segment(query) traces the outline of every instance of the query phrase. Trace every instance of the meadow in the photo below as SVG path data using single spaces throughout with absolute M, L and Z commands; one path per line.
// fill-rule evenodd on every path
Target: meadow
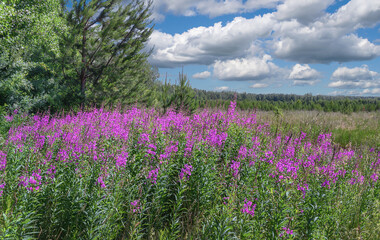
M 0 239 L 377 239 L 380 234 L 380 173 L 379 122 L 378 113 L 365 113 L 346 115 L 312 112 L 260 112 L 236 111 L 236 102 L 232 102 L 227 111 L 203 109 L 190 116 L 171 110 L 164 114 L 152 109 L 142 108 L 116 109 L 112 110 L 101 108 L 53 115 L 45 114 L 30 116 L 14 113 L 5 117 L 10 129 L 0 142 Z

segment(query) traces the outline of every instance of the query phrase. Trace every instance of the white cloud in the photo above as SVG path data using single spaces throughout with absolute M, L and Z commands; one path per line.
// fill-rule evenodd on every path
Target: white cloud
M 344 67 L 340 67 L 334 71 L 331 77 L 333 81 L 327 86 L 335 88 L 348 89 L 359 88 L 361 89 L 376 88 L 380 87 L 380 74 L 376 72 L 369 70 L 368 66 L 364 65 L 361 67 L 350 68 Z
M 343 91 L 334 91 L 327 94 L 330 95 L 335 96 L 344 95 L 345 92 Z
M 177 15 L 190 16 L 199 15 L 197 14 L 206 15 L 210 17 L 214 17 L 223 15 L 228 14 L 233 14 L 237 13 L 248 12 L 262 8 L 274 8 L 281 0 L 247 0 L 245 3 L 241 0 L 153 0 L 153 16 L 156 20 L 160 21 L 165 18 L 164 14 L 169 13 Z
M 286 0 L 285 2 L 277 7 L 277 11 L 275 14 L 278 20 L 286 20 L 297 19 L 300 23 L 306 24 L 324 15 L 324 10 L 335 1 L 333 0 Z
M 318 82 L 320 81 L 317 79 L 321 77 L 321 75 L 317 70 L 313 69 L 308 65 L 307 64 L 303 65 L 299 64 L 297 64 L 293 66 L 292 70 L 289 75 L 289 79 L 293 80 L 293 86 L 297 86 L 314 85 Z
M 244 81 L 249 80 L 261 80 L 275 77 L 279 75 L 281 71 L 281 69 L 273 63 L 271 62 L 271 58 L 269 55 L 265 55 L 261 58 L 256 57 L 244 58 L 239 58 L 231 60 L 221 61 L 216 61 L 214 65 L 214 76 L 221 80 L 225 80 L 229 81 L 240 80 Z
M 363 94 L 380 94 L 380 88 L 375 88 L 371 89 L 367 89 L 363 90 Z
M 306 63 L 329 63 L 334 61 L 339 62 L 370 60 L 380 55 L 380 46 L 373 44 L 367 39 L 362 38 L 354 34 L 346 35 L 337 35 L 334 29 L 330 29 L 323 27 L 318 29 L 314 26 L 310 27 L 301 26 L 298 22 L 294 22 L 293 27 L 288 29 L 282 26 L 283 29 L 277 29 L 277 37 L 272 43 L 273 54 L 277 57 L 284 59 Z
M 192 76 L 193 78 L 198 79 L 203 79 L 208 78 L 212 75 L 211 74 L 209 71 L 205 71 L 203 72 L 197 73 Z
M 263 83 L 258 83 L 251 85 L 250 88 L 256 88 L 254 89 L 261 88 L 265 88 L 269 86 L 269 84 Z
M 275 25 L 272 45 L 273 55 L 280 58 L 307 63 L 329 63 L 334 61 L 341 62 L 360 60 L 368 60 L 380 56 L 380 46 L 373 44 L 367 39 L 361 37 L 353 33 L 356 29 L 374 26 L 380 22 L 380 0 L 371 1 L 352 0 L 343 6 L 336 12 L 332 14 L 326 13 L 310 24 L 306 25 L 294 19 L 289 21 L 280 21 Z M 276 14 L 277 20 L 281 20 L 281 4 L 279 10 Z M 301 12 L 308 9 L 301 8 L 294 11 Z M 284 2 L 287 4 L 293 3 L 294 0 Z M 314 0 L 303 1 L 309 3 L 315 2 Z M 321 4 L 326 3 L 330 2 L 323 0 Z M 304 13 L 306 14 L 313 12 L 309 10 Z M 294 9 L 289 4 L 288 9 Z
M 225 91 L 229 90 L 229 87 L 227 86 L 222 86 L 220 87 L 216 87 L 215 90 L 220 91 Z
M 329 87 L 347 89 L 356 88 L 360 88 L 364 89 L 365 88 L 369 88 L 380 87 L 380 81 L 367 81 L 363 80 L 357 81 L 346 81 L 338 80 L 340 81 L 335 81 L 331 83 L 328 85 Z
M 232 21 L 223 26 L 221 22 L 216 23 L 212 26 L 208 27 L 201 27 L 193 28 L 181 34 L 170 35 L 159 31 L 154 31 L 148 43 L 148 47 L 153 47 L 154 50 L 149 60 L 154 65 L 161 67 L 176 67 L 185 64 L 200 64 L 209 65 L 215 62 L 215 60 L 222 60 L 245 56 L 252 53 L 252 51 L 259 51 L 255 41 L 256 39 L 269 36 L 272 28 L 275 22 L 271 15 L 265 15 L 249 19 L 237 17 Z
M 356 29 L 366 27 L 374 27 L 380 20 L 380 0 L 351 0 L 345 5 L 338 9 L 338 11 L 330 15 L 326 15 L 327 21 L 327 25 L 333 27 L 346 29 L 352 31 L 352 29 Z
M 295 86 L 312 86 L 321 81 L 317 80 L 294 80 L 292 85 Z
M 224 24 L 220 22 L 208 27 L 198 27 L 190 29 L 180 34 L 173 35 L 157 31 L 153 33 L 148 43 L 148 48 L 155 47 L 149 60 L 152 64 L 159 67 L 177 67 L 189 64 L 213 65 L 218 66 L 223 62 L 236 63 L 236 59 L 249 59 L 262 58 L 266 53 L 278 58 L 303 63 L 319 63 L 342 62 L 369 60 L 380 56 L 380 46 L 356 34 L 356 29 L 374 26 L 380 22 L 380 0 L 367 1 L 352 0 L 332 14 L 323 11 L 331 4 L 333 0 L 310 0 L 298 1 L 294 0 L 276 1 L 272 0 L 250 1 L 234 0 L 226 1 L 180 0 L 176 1 L 170 0 L 156 0 L 154 4 L 161 7 L 161 12 L 171 12 L 177 14 L 209 14 L 213 11 L 217 12 L 227 6 L 232 11 L 247 11 L 269 5 L 273 7 L 280 3 L 277 8 L 277 12 L 269 13 L 249 19 L 241 17 L 237 17 L 231 22 Z M 306 84 L 305 79 L 294 79 L 294 85 L 301 85 Z M 315 84 L 316 79 L 309 79 L 308 84 Z M 250 74 L 259 79 L 261 75 Z M 235 6 L 245 6 L 239 9 Z M 245 62 L 241 61 L 240 65 Z
M 294 65 L 291 72 L 289 76 L 290 79 L 295 80 L 315 80 L 319 78 L 320 77 L 320 73 L 314 69 L 310 68 L 310 66 L 306 64 L 305 65 L 297 64 L 295 65 Z
M 372 80 L 380 74 L 376 73 L 378 72 L 370 71 L 367 65 L 363 65 L 362 67 L 346 68 L 348 67 L 340 67 L 333 72 L 332 77 L 333 79 L 344 80 L 358 81 L 361 80 Z

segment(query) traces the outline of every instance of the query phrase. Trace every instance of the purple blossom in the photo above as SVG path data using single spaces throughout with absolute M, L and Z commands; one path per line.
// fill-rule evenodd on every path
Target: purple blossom
M 373 182 L 377 182 L 377 181 L 379 177 L 376 173 L 373 173 L 371 176 L 371 180 L 372 178 Z
M 140 208 L 139 204 L 140 200 L 135 200 L 130 203 L 132 206 L 132 210 L 134 213 L 139 211 L 140 209 Z
M 238 176 L 239 172 L 240 164 L 240 162 L 232 160 L 230 167 L 233 172 L 234 173 L 232 173 L 234 177 Z
M 158 172 L 160 168 L 159 167 L 150 171 L 149 172 L 147 178 L 147 179 L 151 179 L 151 183 L 154 184 L 156 184 L 158 173 Z
M 4 170 L 6 167 L 7 160 L 6 157 L 7 159 L 7 154 L 3 152 L 0 150 L 0 171 Z
M 307 185 L 306 183 L 301 185 L 299 184 L 298 183 L 297 188 L 300 192 L 301 190 L 303 194 L 303 198 L 305 198 L 306 192 L 306 190 L 310 190 L 309 189 L 308 183 Z
M 4 183 L 2 184 L 0 184 L 0 190 L 1 188 L 0 193 L 0 198 L 2 196 L 3 190 L 4 189 L 6 184 Z
M 121 167 L 125 167 L 127 160 L 128 156 L 129 156 L 128 152 L 122 152 L 122 153 L 117 155 L 116 162 L 116 166 Z
M 187 178 L 188 181 L 191 175 L 191 171 L 192 173 L 193 167 L 191 165 L 187 164 L 185 164 L 184 167 L 183 169 L 182 167 L 179 177 L 181 181 L 184 177 L 188 177 Z
M 280 237 L 284 236 L 285 232 L 287 235 L 293 235 L 293 230 L 290 229 L 286 227 L 283 227 L 282 229 L 284 232 L 280 234 Z
M 99 176 L 97 180 L 97 184 L 99 184 L 101 188 L 106 188 L 106 186 L 103 180 L 103 177 L 101 176 Z
M 246 213 L 252 216 L 253 217 L 255 213 L 256 204 L 253 204 L 250 200 L 249 202 L 246 198 L 244 201 L 245 202 L 243 208 L 241 210 L 242 213 Z

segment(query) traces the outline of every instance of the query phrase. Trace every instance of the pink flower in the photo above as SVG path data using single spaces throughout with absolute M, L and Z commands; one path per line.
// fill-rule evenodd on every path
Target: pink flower
M 245 203 L 242 209 L 241 208 L 242 213 L 246 213 L 252 216 L 254 216 L 255 212 L 256 204 L 254 204 L 250 201 L 249 201 L 246 199 L 245 199 L 244 203 L 245 201 Z
M 181 172 L 179 176 L 180 180 L 182 180 L 186 175 L 188 180 L 189 180 L 190 175 L 191 177 L 191 171 L 192 173 L 193 167 L 191 165 L 187 164 L 186 165 L 185 163 L 184 168 L 181 169 Z

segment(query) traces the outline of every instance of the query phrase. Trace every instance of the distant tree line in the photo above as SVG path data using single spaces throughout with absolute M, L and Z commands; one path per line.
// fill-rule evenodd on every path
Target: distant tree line
M 228 108 L 230 101 L 236 98 L 237 102 L 237 107 L 242 110 L 250 110 L 257 109 L 267 111 L 272 111 L 277 109 L 290 110 L 313 110 L 329 112 L 340 112 L 349 114 L 353 112 L 368 111 L 380 111 L 380 98 L 376 97 L 364 97 L 342 96 L 328 96 L 320 95 L 314 96 L 311 94 L 300 95 L 290 94 L 256 94 L 248 93 L 222 92 L 208 91 L 195 89 L 197 105 L 198 107 L 223 108 Z

